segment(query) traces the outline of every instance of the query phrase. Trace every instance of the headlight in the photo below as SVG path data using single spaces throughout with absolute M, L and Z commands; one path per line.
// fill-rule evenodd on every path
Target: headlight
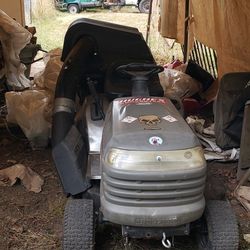
M 200 147 L 196 147 L 194 148 L 185 150 L 167 151 L 131 151 L 113 148 L 110 150 L 105 159 L 106 163 L 111 167 L 118 169 L 126 170 L 139 171 L 158 171 L 177 170 L 199 168 L 204 167 L 206 164 L 202 148 Z

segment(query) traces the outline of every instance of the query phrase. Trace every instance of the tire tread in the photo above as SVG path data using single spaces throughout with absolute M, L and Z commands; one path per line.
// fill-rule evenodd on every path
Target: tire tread
M 237 222 L 236 217 L 228 201 L 211 200 L 213 201 L 208 201 L 206 206 L 205 213 L 205 217 L 207 222 L 208 234 L 209 242 L 207 248 L 200 248 L 206 250 L 238 250 L 239 244 L 239 234 Z
M 90 250 L 94 249 L 94 214 L 93 201 L 85 199 L 69 199 L 66 205 L 64 215 L 64 226 L 63 249 L 65 250 Z

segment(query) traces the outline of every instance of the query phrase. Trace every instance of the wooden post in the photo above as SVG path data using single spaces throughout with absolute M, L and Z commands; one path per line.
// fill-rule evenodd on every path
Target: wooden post
M 184 22 L 185 20 L 184 36 L 183 55 L 184 53 L 184 63 L 186 63 L 188 59 L 188 44 L 189 32 L 188 28 L 189 24 L 189 0 L 186 0 L 185 7 L 185 18 Z

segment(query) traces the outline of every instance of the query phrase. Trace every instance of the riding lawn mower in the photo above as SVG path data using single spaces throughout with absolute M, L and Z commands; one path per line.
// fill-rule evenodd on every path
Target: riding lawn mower
M 63 65 L 58 79 L 55 96 L 52 132 L 52 151 L 54 162 L 64 190 L 68 198 L 65 210 L 63 245 L 63 249 L 95 249 L 95 232 L 100 224 L 112 223 L 121 225 L 122 235 L 127 242 L 130 238 L 152 238 L 161 239 L 163 247 L 170 248 L 174 245 L 174 236 L 189 235 L 193 233 L 199 235 L 198 245 L 200 249 L 212 249 L 237 250 L 239 241 L 238 230 L 236 219 L 228 201 L 205 201 L 204 194 L 206 179 L 206 161 L 199 141 L 180 113 L 174 101 L 165 97 L 157 74 L 164 69 L 157 65 L 142 35 L 137 29 L 89 19 L 79 19 L 70 26 L 66 34 L 62 56 Z

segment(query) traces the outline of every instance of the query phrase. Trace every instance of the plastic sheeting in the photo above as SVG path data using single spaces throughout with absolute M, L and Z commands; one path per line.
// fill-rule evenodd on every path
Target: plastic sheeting
M 6 103 L 8 112 L 7 121 L 19 125 L 30 142 L 33 149 L 39 149 L 47 147 L 50 133 L 52 115 L 54 95 L 57 79 L 61 70 L 62 62 L 60 61 L 61 55 L 61 49 L 55 49 L 51 51 L 44 57 L 45 69 L 38 73 L 34 77 L 34 84 L 35 88 L 26 90 L 19 92 L 12 91 L 5 94 Z
M 24 72 L 26 68 L 20 61 L 19 57 L 20 51 L 24 48 L 26 44 L 28 44 L 31 38 L 32 34 L 10 17 L 1 10 L 0 11 L 0 39 L 2 44 L 4 57 L 5 65 L 4 69 L 0 73 L 0 77 L 6 76 L 8 84 L 15 89 L 23 89 L 31 86 L 30 80 L 25 77 Z
M 176 98 L 181 99 L 193 96 L 195 94 L 201 91 L 202 87 L 201 88 L 201 83 L 197 81 L 190 76 L 180 71 L 173 69 L 164 69 L 164 72 L 163 72 L 159 74 L 160 80 L 162 86 L 164 91 L 164 95 L 170 98 L 170 99 L 174 99 Z
M 191 48 L 194 38 L 195 38 L 204 44 L 216 50 L 218 59 L 218 66 L 219 78 L 229 72 L 250 71 L 250 66 L 249 62 L 250 54 L 250 48 L 249 44 L 250 30 L 249 26 L 250 20 L 250 1 L 242 0 L 233 1 L 231 0 L 212 0 L 206 1 L 194 0 L 190 0 L 189 31 L 189 43 Z M 161 0 L 161 20 L 159 29 L 163 37 L 175 38 L 178 42 L 183 43 L 184 33 L 185 7 L 185 0 Z
M 204 152 L 205 158 L 208 161 L 214 160 L 219 161 L 225 162 L 228 161 L 237 161 L 239 158 L 240 153 L 240 149 L 239 148 L 235 148 L 228 150 L 224 150 L 222 149 L 217 145 L 215 141 L 214 125 L 213 123 L 210 127 L 204 128 L 205 122 L 206 121 L 195 116 L 190 116 L 186 118 L 186 120 L 189 125 L 193 130 L 197 136 L 204 148 Z
M 49 122 L 51 123 L 52 119 L 52 112 L 54 99 L 54 95 L 58 76 L 59 76 L 63 62 L 62 63 L 61 58 L 62 50 L 59 48 L 57 48 L 52 50 L 44 57 L 45 69 L 41 72 L 35 75 L 34 76 L 34 85 L 39 87 L 40 88 L 45 90 L 48 95 L 48 102 L 45 108 L 44 115 L 45 119 Z
M 5 94 L 6 101 L 8 112 L 7 120 L 10 122 L 15 123 L 19 125 L 23 131 L 25 135 L 29 140 L 33 149 L 42 148 L 47 146 L 48 142 L 49 134 L 49 130 L 50 124 L 46 120 L 44 115 L 46 107 L 49 101 L 48 94 L 45 90 L 26 90 L 22 92 L 16 92 L 12 91 Z

